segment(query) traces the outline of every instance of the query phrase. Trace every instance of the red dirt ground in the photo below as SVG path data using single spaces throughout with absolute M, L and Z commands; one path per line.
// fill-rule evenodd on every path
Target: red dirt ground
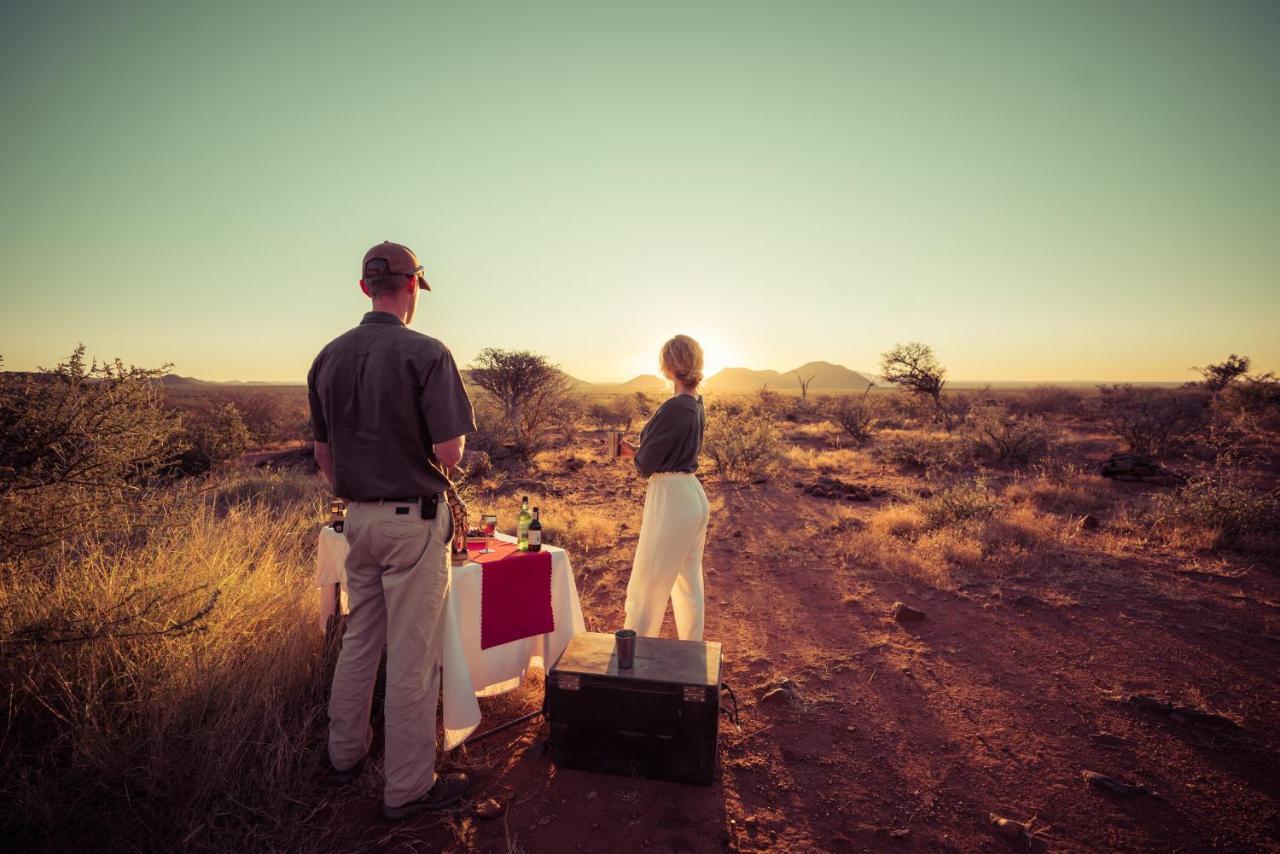
M 377 764 L 329 814 L 330 850 L 635 851 L 741 851 L 1280 850 L 1280 574 L 1256 560 L 1193 562 L 1170 550 L 1110 559 L 1102 550 L 1049 581 L 1028 575 L 944 594 L 832 556 L 831 504 L 782 483 L 737 489 L 705 479 L 714 514 L 707 549 L 707 639 L 724 643 L 725 678 L 739 694 L 741 730 L 722 720 L 720 769 L 714 786 L 698 787 L 556 769 L 544 755 L 545 724 L 533 722 L 456 753 L 446 762 L 473 772 L 476 801 L 494 797 L 506 806 L 504 818 L 482 821 L 471 810 L 392 825 L 377 819 L 380 780 Z M 621 541 L 603 553 L 572 556 L 590 630 L 618 627 L 644 489 L 623 467 L 591 460 L 581 473 L 544 480 L 543 507 L 589 505 L 626 522 Z M 519 692 L 482 702 L 487 727 L 538 707 L 542 694 L 540 672 Z M 1150 788 L 1152 793 L 1120 798 L 1086 783 L 1086 769 Z M 1030 839 L 1006 840 L 990 824 L 990 813 L 1032 823 Z M 766 687 L 785 676 L 799 688 L 795 702 L 760 703 Z M 1222 716 L 1164 712 L 1127 702 L 1135 694 Z M 924 621 L 900 625 L 888 617 L 894 601 L 905 601 L 928 613 Z

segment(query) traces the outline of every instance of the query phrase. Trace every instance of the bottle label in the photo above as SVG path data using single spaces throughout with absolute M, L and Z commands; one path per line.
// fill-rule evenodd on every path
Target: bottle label
M 530 529 L 528 532 L 528 542 L 531 547 L 536 546 L 540 546 L 541 542 L 541 531 L 536 529 Z

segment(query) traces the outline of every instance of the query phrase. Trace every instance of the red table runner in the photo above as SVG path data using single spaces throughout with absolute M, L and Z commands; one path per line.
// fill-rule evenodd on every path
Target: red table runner
M 554 631 L 552 604 L 552 560 L 549 552 L 519 552 L 515 544 L 489 540 L 487 545 L 495 552 L 490 554 L 477 553 L 487 543 L 483 540 L 468 540 L 469 558 L 482 565 L 481 616 L 481 650 L 532 636 Z

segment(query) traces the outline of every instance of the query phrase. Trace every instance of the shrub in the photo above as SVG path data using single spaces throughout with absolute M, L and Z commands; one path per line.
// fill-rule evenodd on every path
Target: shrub
M 1104 419 L 1112 431 L 1127 444 L 1129 450 L 1138 453 L 1157 455 L 1166 452 L 1204 427 L 1209 417 L 1208 396 L 1204 391 L 1196 389 L 1175 389 L 1138 388 L 1126 384 L 1100 387 L 1100 406 Z
M 1197 531 L 1209 534 L 1208 545 L 1214 548 L 1235 546 L 1260 541 L 1275 545 L 1280 536 L 1280 491 L 1265 492 L 1242 485 L 1229 475 L 1216 474 L 1196 477 L 1175 493 L 1157 496 L 1152 506 L 1152 521 L 1157 528 L 1193 533 Z
M 223 395 L 224 402 L 232 403 L 239 411 L 253 444 L 263 445 L 310 438 L 309 409 L 306 395 L 290 391 L 257 391 L 237 392 Z
M 1054 444 L 1056 433 L 1044 419 L 1038 416 L 1020 416 L 1005 412 L 1001 407 L 983 406 L 977 414 L 970 429 L 976 455 L 983 459 L 1023 464 L 1034 462 L 1048 455 Z
M 877 414 L 878 405 L 873 403 L 873 399 L 865 395 L 840 395 L 822 400 L 822 410 L 830 423 L 839 428 L 856 443 L 864 444 L 871 439 L 873 423 Z
M 632 396 L 636 417 L 643 419 L 648 419 L 656 410 L 660 404 L 661 400 L 642 391 L 635 391 Z
M 185 412 L 182 418 L 182 429 L 176 438 L 182 449 L 178 454 L 178 466 L 184 475 L 200 474 L 238 457 L 250 446 L 251 435 L 236 404 L 228 402 Z
M 1043 385 L 1021 390 L 1010 398 L 1008 404 L 1010 411 L 1024 415 L 1062 415 L 1080 412 L 1085 397 L 1077 390 L 1051 385 Z
M 775 420 L 786 418 L 792 408 L 787 396 L 764 386 L 756 391 L 753 410 L 761 416 Z
M 882 435 L 874 451 L 875 455 L 883 461 L 904 467 L 921 469 L 930 474 L 968 467 L 971 461 L 967 443 L 961 438 L 947 433 L 913 432 L 898 432 Z
M 171 460 L 179 419 L 162 407 L 159 379 L 164 371 L 125 366 L 120 361 L 86 364 L 82 345 L 53 370 L 32 374 L 0 372 L 0 519 L 0 564 L 37 558 L 41 552 L 78 532 L 101 530 L 105 525 L 119 529 L 118 506 L 128 495 L 137 504 L 148 491 L 148 484 Z
M 615 426 L 615 422 L 611 409 L 606 404 L 599 402 L 591 404 L 587 409 L 587 415 L 594 425 L 596 430 L 602 431 Z
M 778 454 L 779 432 L 772 420 L 735 404 L 724 404 L 711 410 L 708 414 L 704 440 L 703 451 L 712 461 L 718 474 L 730 482 L 747 482 L 769 474 Z
M 1228 407 L 1245 414 L 1254 421 L 1259 429 L 1272 432 L 1280 432 L 1280 378 L 1269 372 L 1268 373 L 1245 377 L 1243 382 L 1234 383 L 1225 390 L 1221 399 Z
M 640 413 L 640 405 L 637 397 L 630 395 L 623 395 L 592 403 L 586 412 L 598 430 L 613 429 L 629 433 L 636 418 Z
M 810 423 L 816 420 L 823 420 L 825 416 L 818 401 L 813 398 L 791 398 L 789 406 L 784 416 L 787 421 L 798 423 Z
M 551 418 L 554 430 L 560 440 L 566 444 L 574 442 L 579 436 L 579 424 L 585 413 L 585 405 L 581 397 L 574 395 L 568 395 L 558 409 L 554 411 Z
M 986 519 L 992 516 L 1000 506 L 988 490 L 984 481 L 979 480 L 948 485 L 920 503 L 920 510 L 928 528 L 936 529 L 977 519 Z

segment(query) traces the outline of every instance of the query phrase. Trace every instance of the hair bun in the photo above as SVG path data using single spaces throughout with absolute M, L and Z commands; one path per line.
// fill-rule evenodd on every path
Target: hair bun
M 659 365 L 667 374 L 686 386 L 695 387 L 703 381 L 703 351 L 698 342 L 686 335 L 677 335 L 665 342 L 660 351 Z

